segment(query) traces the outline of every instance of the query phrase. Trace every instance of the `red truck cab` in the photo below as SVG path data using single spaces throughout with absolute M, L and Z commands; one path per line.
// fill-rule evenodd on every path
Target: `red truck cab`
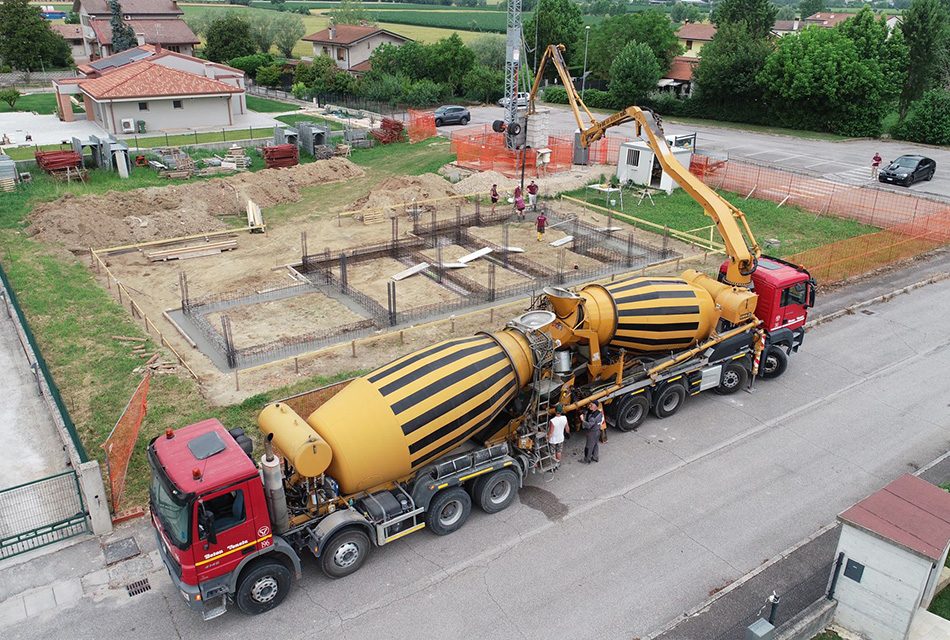
M 172 579 L 184 599 L 207 619 L 225 613 L 228 594 L 233 594 L 245 568 L 251 568 L 255 559 L 271 550 L 277 544 L 287 544 L 274 536 L 258 469 L 250 457 L 250 446 L 241 447 L 242 430 L 229 432 L 217 419 L 209 419 L 157 437 L 148 446 L 148 457 L 152 472 L 150 507 L 162 557 Z M 286 589 L 278 590 L 275 576 L 265 580 L 247 589 L 257 589 L 252 595 L 263 604 Z M 286 562 L 286 580 L 293 573 L 299 574 L 299 560 Z

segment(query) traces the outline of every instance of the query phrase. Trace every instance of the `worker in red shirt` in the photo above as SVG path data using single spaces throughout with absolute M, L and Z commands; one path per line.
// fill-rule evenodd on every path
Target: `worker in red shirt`
M 879 168 L 883 159 L 877 151 L 872 158 L 871 169 L 871 176 L 872 180 L 878 178 Z
M 538 242 L 542 242 L 545 231 L 547 219 L 543 212 L 538 215 L 536 219 L 537 237 Z
M 533 211 L 537 211 L 537 197 L 539 190 L 539 186 L 532 180 L 526 189 L 528 193 L 529 200 L 529 204 Z

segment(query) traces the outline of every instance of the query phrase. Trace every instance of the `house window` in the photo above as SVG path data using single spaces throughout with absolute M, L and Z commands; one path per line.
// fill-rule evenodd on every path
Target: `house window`
M 691 40 L 686 40 L 686 50 L 692 50 L 693 45 L 693 41 Z
M 211 526 L 217 534 L 244 522 L 246 518 L 246 514 L 243 491 L 237 490 L 217 496 L 200 504 L 199 509 L 203 509 L 210 517 Z M 199 537 L 205 540 L 208 532 L 204 531 L 203 526 L 199 524 Z
M 181 100 L 173 100 L 173 109 L 183 109 L 183 101 Z
M 630 166 L 639 166 L 639 159 L 640 151 L 632 149 L 628 150 L 627 157 L 627 164 Z
M 324 46 L 323 48 L 322 46 L 323 55 L 325 55 L 329 56 L 329 51 L 328 47 Z
M 163 47 L 169 51 L 179 53 L 181 52 L 181 47 L 178 45 L 172 45 Z
M 147 102 L 139 102 L 138 105 L 138 110 L 141 111 L 147 111 L 149 110 L 149 106 Z
M 337 47 L 337 60 L 340 61 L 345 61 L 345 49 L 341 47 Z

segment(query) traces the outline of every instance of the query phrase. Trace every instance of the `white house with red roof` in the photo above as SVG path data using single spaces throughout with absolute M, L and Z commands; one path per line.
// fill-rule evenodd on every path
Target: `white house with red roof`
M 677 31 L 677 37 L 684 51 L 683 56 L 694 58 L 699 58 L 702 47 L 713 39 L 717 31 L 716 25 L 706 23 L 697 23 L 685 22 Z
M 369 58 L 375 49 L 384 43 L 400 46 L 411 40 L 393 32 L 370 25 L 335 25 L 332 21 L 327 29 L 305 36 L 303 40 L 312 43 L 314 56 L 329 56 L 334 60 L 339 68 L 356 74 L 370 71 Z
M 190 55 L 194 53 L 194 48 L 200 41 L 183 19 L 183 12 L 178 6 L 176 0 L 119 0 L 124 20 L 135 32 L 139 44 L 161 45 L 165 49 Z M 73 0 L 73 10 L 79 14 L 85 53 L 85 57 L 92 59 L 108 56 L 112 53 L 111 8 L 108 0 Z
M 89 59 L 85 52 L 84 43 L 82 35 L 82 29 L 80 25 L 51 23 L 50 26 L 51 30 L 63 37 L 70 46 L 71 52 L 74 62 L 78 64 Z
M 83 101 L 87 119 L 92 120 L 108 132 L 118 134 L 133 132 L 138 121 L 144 122 L 146 131 L 227 127 L 234 125 L 236 117 L 246 113 L 244 74 L 241 70 L 150 45 L 143 45 L 114 55 L 78 66 L 81 77 L 58 80 L 54 83 L 61 120 L 68 121 L 74 120 L 70 96 Z

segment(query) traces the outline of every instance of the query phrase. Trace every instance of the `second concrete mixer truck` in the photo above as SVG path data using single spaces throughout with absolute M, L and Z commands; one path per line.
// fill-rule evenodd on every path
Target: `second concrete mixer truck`
M 570 413 L 593 399 L 605 402 L 609 422 L 622 431 L 637 428 L 649 411 L 661 418 L 674 414 L 688 397 L 709 389 L 732 394 L 753 376 L 776 377 L 784 371 L 788 356 L 801 344 L 806 313 L 816 287 L 804 268 L 761 256 L 753 241 L 750 251 L 736 223 L 738 212 L 676 162 L 647 112 L 629 110 L 667 170 L 705 207 L 725 237 L 729 258 L 717 279 L 689 269 L 679 277 L 637 277 L 573 290 L 549 287 L 530 309 L 499 331 L 450 339 L 409 354 L 350 382 L 304 419 L 283 402 L 266 406 L 257 419 L 265 438 L 265 453 L 255 464 L 250 438 L 212 419 L 168 432 L 149 443 L 148 458 L 153 473 L 149 504 L 162 558 L 183 599 L 207 619 L 224 613 L 231 602 L 250 615 L 270 610 L 283 600 L 306 555 L 314 556 L 327 576 L 338 579 L 359 570 L 372 550 L 424 528 L 444 536 L 464 526 L 473 505 L 491 514 L 510 506 L 528 473 L 553 469 L 555 463 L 545 435 L 552 406 L 561 402 Z

